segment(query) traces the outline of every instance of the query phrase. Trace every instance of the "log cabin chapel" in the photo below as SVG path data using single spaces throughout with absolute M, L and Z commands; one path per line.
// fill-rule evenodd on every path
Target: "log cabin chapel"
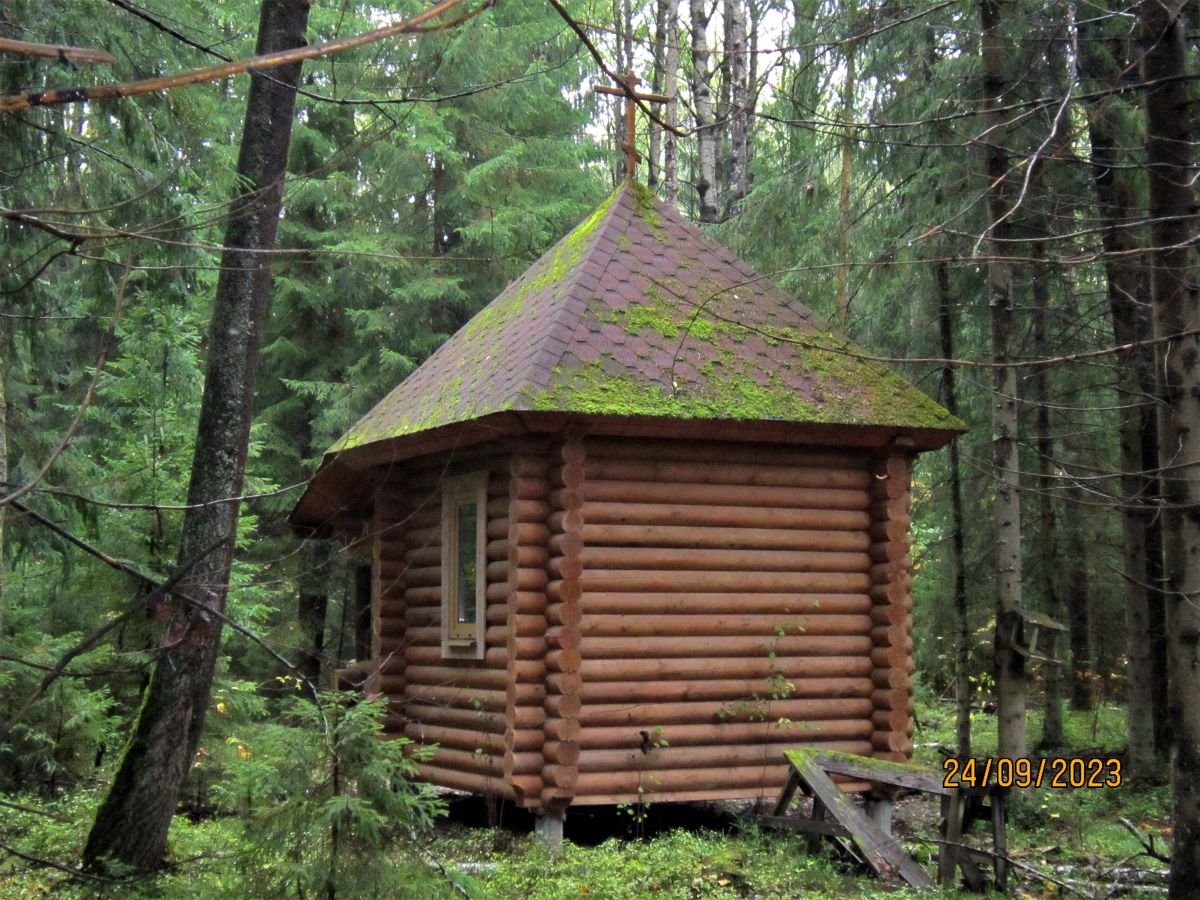
M 570 805 L 773 796 L 787 779 L 783 749 L 804 745 L 904 761 L 912 750 L 910 467 L 916 453 L 941 447 L 963 428 L 961 422 L 837 332 L 629 177 L 604 203 L 435 352 L 332 447 L 291 516 L 297 529 L 368 545 L 371 553 L 371 687 L 389 698 L 386 732 L 438 747 L 419 774 L 434 785 L 502 797 L 535 811 L 552 831 Z

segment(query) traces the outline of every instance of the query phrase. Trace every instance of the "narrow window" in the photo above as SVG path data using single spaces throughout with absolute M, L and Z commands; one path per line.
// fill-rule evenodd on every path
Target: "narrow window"
M 486 540 L 487 472 L 476 472 L 448 479 L 444 483 L 442 497 L 442 550 L 441 559 L 442 579 L 442 643 L 444 656 L 483 658 L 485 636 Z

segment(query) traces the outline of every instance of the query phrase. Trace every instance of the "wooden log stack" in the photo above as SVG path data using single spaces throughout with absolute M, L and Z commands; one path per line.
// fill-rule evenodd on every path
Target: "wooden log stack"
M 905 762 L 912 754 L 913 712 L 911 673 L 913 666 L 911 578 L 912 565 L 909 536 L 910 516 L 910 475 L 909 458 L 900 446 L 875 463 L 872 488 L 871 559 L 871 619 L 873 703 L 872 721 L 874 725 L 871 741 L 874 754 L 883 759 Z

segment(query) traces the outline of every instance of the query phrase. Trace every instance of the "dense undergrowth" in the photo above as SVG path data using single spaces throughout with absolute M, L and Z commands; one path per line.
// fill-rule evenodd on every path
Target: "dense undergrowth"
M 208 769 L 204 803 L 194 796 L 172 826 L 170 865 L 156 877 L 106 881 L 80 877 L 37 861 L 52 861 L 73 869 L 101 795 L 102 777 L 51 797 L 8 794 L 1 817 L 0 840 L 10 851 L 0 863 L 0 897 L 330 897 L 469 897 L 473 898 L 678 897 L 893 897 L 905 895 L 827 856 L 808 857 L 798 836 L 759 831 L 744 814 L 734 829 L 676 828 L 652 833 L 653 806 L 623 810 L 609 836 L 590 847 L 567 842 L 557 854 L 547 851 L 531 834 L 446 819 L 444 802 L 428 792 L 395 788 L 410 765 L 397 742 L 376 740 L 375 703 L 350 707 L 329 697 L 320 713 L 305 701 L 294 701 L 282 723 L 264 723 L 257 705 L 231 697 L 220 700 L 219 724 L 197 771 Z M 1099 790 L 1033 790 L 1017 792 L 1010 805 L 1010 855 L 1021 867 L 1014 878 L 1019 896 L 1057 896 L 1067 882 L 1086 896 L 1162 863 L 1138 855 L 1145 849 L 1129 825 L 1163 851 L 1169 842 L 1168 788 L 1125 787 Z M 1066 713 L 1068 750 L 1119 746 L 1124 719 L 1122 709 L 1106 705 L 1091 713 Z M 952 739 L 953 709 L 928 701 L 918 709 L 917 760 L 936 767 Z M 932 802 L 906 801 L 897 811 L 898 832 L 919 861 L 932 863 L 935 811 Z M 980 715 L 973 730 L 977 754 L 994 753 L 994 722 Z

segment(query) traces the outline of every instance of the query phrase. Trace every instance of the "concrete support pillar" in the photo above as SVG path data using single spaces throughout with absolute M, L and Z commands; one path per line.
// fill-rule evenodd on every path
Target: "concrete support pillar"
M 565 809 L 549 809 L 536 816 L 535 833 L 538 839 L 548 847 L 554 849 L 560 846 L 563 840 Z

